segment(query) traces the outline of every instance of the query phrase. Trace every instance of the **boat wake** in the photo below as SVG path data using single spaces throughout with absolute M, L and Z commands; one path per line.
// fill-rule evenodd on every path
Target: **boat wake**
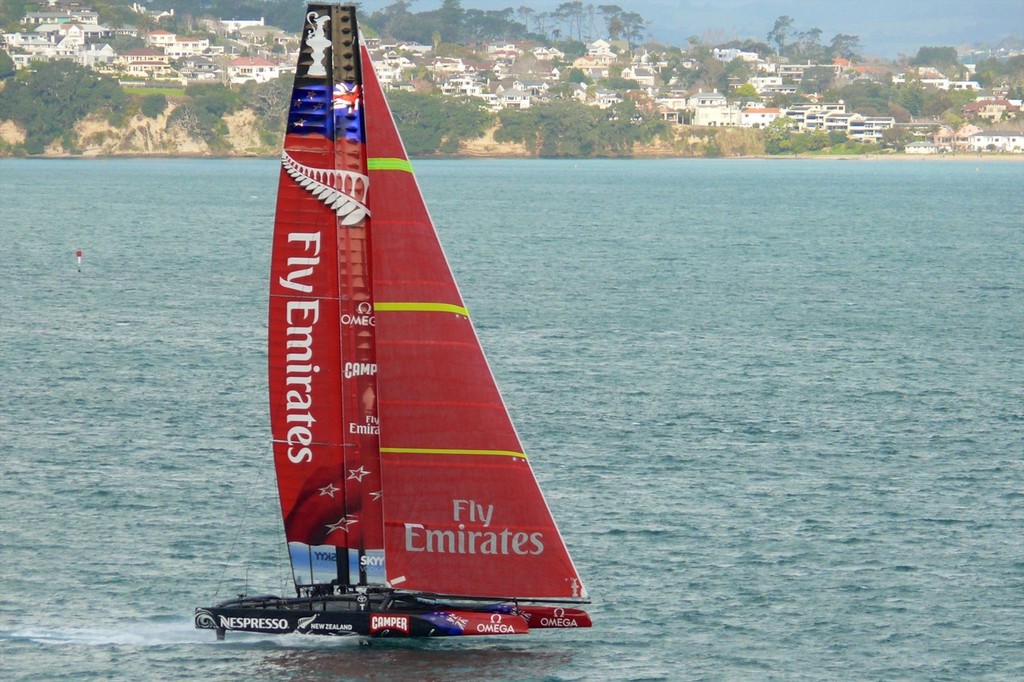
M 195 629 L 193 621 L 176 617 L 172 619 L 143 620 L 107 627 L 52 627 L 34 626 L 0 632 L 0 643 L 26 643 L 59 646 L 155 648 L 197 644 L 230 647 L 286 648 L 303 648 L 307 646 L 324 646 L 324 638 L 311 638 L 263 633 L 232 633 L 232 638 L 225 642 L 217 642 L 209 632 Z M 358 644 L 357 637 L 326 638 L 332 643 L 347 642 L 352 645 Z
M 59 627 L 49 628 L 36 626 L 8 631 L 0 634 L 0 640 L 21 641 L 54 645 L 113 646 L 135 646 L 140 647 L 161 646 L 210 642 L 210 638 L 204 633 L 196 631 L 191 620 L 176 618 L 172 620 L 144 620 L 108 627 Z

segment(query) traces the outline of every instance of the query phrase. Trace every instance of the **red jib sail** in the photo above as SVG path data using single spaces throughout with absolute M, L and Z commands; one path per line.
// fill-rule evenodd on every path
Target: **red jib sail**
M 286 135 L 279 189 L 270 292 L 269 365 L 272 434 L 285 528 L 297 587 L 320 591 L 331 585 L 387 585 L 396 589 L 467 597 L 585 600 L 587 596 L 548 509 L 498 391 L 430 219 L 367 51 L 359 46 L 352 8 L 312 4 L 308 11 Z

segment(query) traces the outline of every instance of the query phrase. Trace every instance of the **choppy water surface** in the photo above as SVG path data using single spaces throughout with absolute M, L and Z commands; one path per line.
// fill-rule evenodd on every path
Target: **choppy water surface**
M 593 630 L 536 632 L 527 637 L 379 644 L 369 649 L 326 638 L 231 636 L 223 644 L 192 628 L 192 608 L 236 593 L 287 592 L 287 568 L 268 446 L 264 356 L 266 276 L 277 167 L 274 161 L 155 160 L 67 161 L 0 160 L 0 450 L 0 673 L 6 679 L 481 679 L 1021 679 L 1024 671 L 1024 163 L 774 161 L 419 162 L 416 170 L 486 350 L 563 534 L 595 600 Z

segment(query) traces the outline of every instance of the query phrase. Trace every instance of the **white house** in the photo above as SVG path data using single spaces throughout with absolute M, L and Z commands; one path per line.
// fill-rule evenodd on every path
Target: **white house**
M 893 117 L 869 117 L 858 114 L 852 114 L 849 118 L 847 132 L 848 138 L 862 142 L 880 142 L 884 131 L 895 126 L 895 121 Z
M 933 143 L 925 141 L 915 141 L 905 146 L 904 150 L 906 154 L 921 155 L 927 155 L 936 154 L 939 152 L 939 148 Z
M 501 108 L 508 109 L 525 109 L 530 107 L 531 103 L 531 98 L 529 92 L 515 88 L 510 89 L 497 94 L 497 101 Z
M 467 68 L 462 59 L 458 58 L 442 57 L 437 57 L 431 65 L 431 71 L 440 76 L 466 73 Z
M 163 49 L 175 43 L 178 37 L 173 33 L 161 30 L 148 32 L 145 36 L 145 45 Z
M 781 116 L 781 109 L 777 108 L 749 107 L 741 111 L 740 120 L 740 126 L 752 128 L 764 128 Z
M 205 53 L 210 47 L 209 40 L 205 38 L 177 38 L 173 43 L 164 47 L 165 53 L 176 59 L 184 57 L 197 56 Z
M 769 88 L 777 86 L 782 86 L 783 82 L 781 76 L 756 76 L 749 78 L 748 82 L 754 87 L 758 94 L 764 94 Z
M 635 80 L 641 87 L 651 88 L 655 87 L 657 83 L 657 75 L 655 71 L 649 68 L 637 66 L 638 67 L 627 67 L 622 70 L 621 77 L 625 79 Z
M 736 59 L 740 59 L 745 62 L 756 62 L 761 60 L 760 55 L 754 52 L 743 51 L 737 48 L 712 48 L 712 56 L 720 61 L 726 62 L 730 62 Z
M 979 152 L 992 151 L 1019 153 L 1024 153 L 1024 132 L 1011 133 L 995 132 L 975 133 L 969 137 L 969 149 Z
M 243 28 L 258 26 L 265 26 L 265 20 L 262 16 L 259 20 L 223 19 L 218 22 L 221 31 L 228 33 L 234 33 L 239 31 Z
M 533 55 L 539 60 L 546 61 L 561 60 L 565 58 L 565 54 L 561 51 L 555 48 L 539 47 L 532 50 Z
M 280 77 L 280 67 L 274 63 L 258 57 L 240 57 L 232 60 L 229 65 L 227 71 L 230 82 L 235 84 L 253 81 L 261 83 L 270 81 Z

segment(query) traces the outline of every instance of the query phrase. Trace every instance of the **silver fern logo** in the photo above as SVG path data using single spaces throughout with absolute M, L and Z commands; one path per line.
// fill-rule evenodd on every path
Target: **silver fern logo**
M 293 158 L 285 151 L 282 156 L 282 165 L 285 172 L 307 191 L 334 211 L 344 226 L 355 226 L 361 223 L 370 213 L 366 203 L 370 179 L 365 175 L 350 171 L 314 168 L 300 163 Z

